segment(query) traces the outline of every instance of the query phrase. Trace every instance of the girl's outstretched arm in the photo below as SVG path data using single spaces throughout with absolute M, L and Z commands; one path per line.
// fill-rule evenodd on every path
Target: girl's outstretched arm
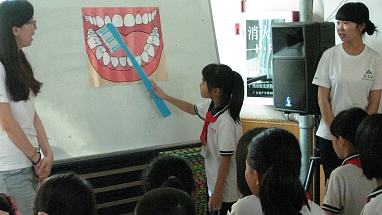
M 154 87 L 152 88 L 151 89 L 152 92 L 160 98 L 172 104 L 183 111 L 188 113 L 192 115 L 196 115 L 195 108 L 194 110 L 194 105 L 188 102 L 178 99 L 167 94 L 153 81 L 151 81 Z

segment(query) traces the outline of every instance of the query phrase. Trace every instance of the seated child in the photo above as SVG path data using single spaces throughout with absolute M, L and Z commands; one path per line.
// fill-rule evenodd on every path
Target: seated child
M 149 191 L 144 194 L 142 198 L 137 204 L 135 208 L 135 215 L 196 215 L 196 211 L 194 202 L 190 195 L 183 191 L 182 190 L 170 187 L 160 187 L 162 188 L 157 188 Z
M 147 168 L 143 171 L 142 176 L 142 183 L 143 193 L 153 189 L 161 187 L 171 187 L 183 190 L 191 196 L 195 198 L 196 194 L 196 186 L 193 172 L 191 168 L 187 162 L 182 158 L 177 156 L 166 154 L 161 154 L 156 157 L 152 160 Z
M 307 199 L 306 194 L 299 177 L 301 166 L 301 153 L 299 143 L 296 137 L 288 131 L 280 128 L 269 128 L 254 137 L 249 145 L 246 163 L 246 169 L 245 176 L 248 184 L 252 192 L 257 198 L 252 198 L 252 201 L 247 203 L 252 207 L 251 215 L 272 215 L 276 214 L 289 215 L 301 214 L 302 215 L 325 215 L 324 211 L 316 204 Z
M 360 161 L 361 162 L 364 175 L 369 179 L 376 179 L 376 187 L 368 196 L 366 203 L 361 212 L 361 215 L 382 215 L 382 114 L 375 114 L 367 117 L 363 120 L 357 131 L 356 136 L 356 141 L 359 147 Z
M 81 215 L 97 215 L 96 206 L 96 201 L 92 186 L 88 181 L 73 173 L 61 173 L 63 174 L 52 175 L 46 179 L 38 190 L 33 205 L 33 215 L 74 215 L 72 214 Z
M 356 132 L 362 120 L 368 115 L 367 112 L 360 108 L 352 108 L 341 112 L 334 118 L 330 127 L 332 138 L 333 147 L 337 155 L 340 159 L 344 159 L 342 165 L 336 168 L 331 174 L 327 183 L 327 188 L 322 208 L 325 210 L 326 214 L 333 215 L 331 214 L 359 215 L 362 209 L 365 204 L 365 200 L 368 194 L 374 189 L 376 185 L 375 181 L 369 180 L 363 175 L 361 167 L 360 160 L 355 139 Z
M 14 201 L 11 197 L 3 193 L 0 193 L 0 215 L 15 215 L 19 214 L 21 215 L 21 213 L 15 213 L 15 211 L 18 210 L 16 206 L 15 207 Z M 16 207 L 16 209 L 14 208 Z
M 257 200 L 260 205 L 258 198 L 253 194 L 248 185 L 245 178 L 246 163 L 246 159 L 248 151 L 248 147 L 254 137 L 258 134 L 267 129 L 263 127 L 259 127 L 257 128 L 253 128 L 249 130 L 239 139 L 236 151 L 236 155 L 237 177 L 237 185 L 240 192 L 244 197 L 239 199 L 237 202 L 232 205 L 231 211 L 228 211 L 228 215 L 251 215 L 253 212 L 253 207 L 257 204 L 254 204 Z

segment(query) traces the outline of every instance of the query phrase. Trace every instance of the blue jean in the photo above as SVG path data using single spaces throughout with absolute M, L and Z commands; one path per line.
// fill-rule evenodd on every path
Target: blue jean
M 38 182 L 34 178 L 34 171 L 33 167 L 29 167 L 25 168 L 7 171 L 0 171 L 1 180 L 0 181 L 0 192 L 2 192 L 11 195 L 14 199 L 18 208 L 23 215 L 32 215 L 32 208 L 33 202 L 38 186 Z

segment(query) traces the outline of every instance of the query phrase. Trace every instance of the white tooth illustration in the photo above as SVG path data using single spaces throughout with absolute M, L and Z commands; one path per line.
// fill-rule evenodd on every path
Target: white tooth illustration
M 126 59 L 126 57 L 120 57 L 119 60 L 121 66 L 125 67 L 127 62 Z
M 93 37 L 95 36 L 91 37 L 87 40 L 87 43 L 90 49 L 93 49 L 98 46 L 102 45 L 101 39 L 98 37 Z
M 139 13 L 138 15 L 137 13 L 135 21 L 137 25 L 142 24 L 142 17 Z
M 96 49 L 96 56 L 97 60 L 100 60 L 102 58 L 103 54 L 103 53 L 107 52 L 106 51 L 105 47 L 101 46 L 98 46 Z
M 146 44 L 144 48 L 144 52 L 145 50 L 147 52 L 149 56 L 155 57 L 155 52 L 154 47 L 150 44 Z
M 159 37 L 159 31 L 158 27 L 154 27 L 151 34 L 154 35 L 155 35 Z
M 123 24 L 123 20 L 122 18 L 119 14 L 115 14 L 112 19 L 112 22 L 114 26 L 118 28 L 118 27 L 122 27 L 124 23 Z
M 94 30 L 90 28 L 88 31 L 87 36 L 88 41 L 91 37 L 98 37 L 98 36 Z
M 156 10 L 150 13 L 138 14 L 135 15 L 135 18 L 133 14 L 127 14 L 123 17 L 117 13 L 113 16 L 105 15 L 104 19 L 98 15 L 93 17 L 85 14 L 84 18 L 86 21 L 100 28 L 109 23 L 113 23 L 114 26 L 119 27 L 132 27 L 138 24 L 147 24 L 155 19 L 158 11 Z M 106 48 L 102 45 L 102 41 L 99 36 L 93 28 L 89 28 L 87 34 L 87 43 L 90 49 L 95 50 L 95 55 L 98 61 L 102 59 L 103 65 L 107 66 L 111 63 L 112 67 L 117 67 L 119 64 L 123 67 L 134 67 L 129 57 L 124 56 L 120 57 L 110 56 Z M 144 61 L 144 63 L 148 63 L 151 57 L 155 57 L 156 54 L 154 46 L 160 46 L 160 38 L 159 31 L 158 27 L 154 27 L 151 33 L 148 37 L 145 45 L 141 54 L 134 57 L 140 67 Z
M 106 65 L 106 66 L 110 63 L 111 59 L 110 55 L 106 52 L 104 52 L 102 58 L 104 65 Z
M 104 20 L 99 16 L 96 16 L 96 18 L 97 26 L 101 28 L 102 27 L 103 27 L 105 23 L 104 24 Z
M 105 22 L 105 24 L 110 23 L 112 23 L 110 16 L 106 15 L 104 20 Z
M 136 60 L 139 65 L 140 67 L 141 65 L 141 60 L 142 62 L 141 57 L 140 55 L 139 55 L 135 57 Z
M 93 18 L 91 16 L 87 15 L 85 15 L 85 19 L 87 22 L 91 22 L 89 21 Z
M 90 15 L 89 17 L 89 21 L 93 26 L 94 22 L 93 19 Z
M 144 13 L 142 17 L 142 20 L 143 24 L 147 24 L 149 21 L 148 14 L 146 13 Z
M 111 58 L 111 62 L 114 67 L 117 67 L 119 62 L 118 58 L 116 57 L 111 57 L 110 60 Z
M 143 51 L 141 55 L 140 55 L 143 62 L 147 63 L 149 60 L 149 56 L 147 52 L 148 51 Z
M 97 22 L 96 17 L 93 17 L 93 25 L 97 25 Z
M 127 63 L 130 67 L 134 67 L 133 66 L 132 62 L 129 57 L 125 58 L 127 59 Z
M 160 41 L 158 36 L 153 35 L 149 35 L 151 36 L 148 36 L 146 43 L 148 44 L 152 44 L 156 46 L 159 46 L 160 45 Z
M 94 33 L 90 33 L 92 34 L 88 34 L 87 38 L 88 40 L 94 37 L 98 37 L 98 35 Z
M 131 14 L 126 14 L 124 18 L 124 25 L 127 27 L 133 27 L 135 24 L 135 19 L 133 15 Z

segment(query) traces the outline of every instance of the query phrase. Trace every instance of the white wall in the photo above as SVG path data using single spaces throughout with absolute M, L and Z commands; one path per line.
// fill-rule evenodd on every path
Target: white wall
M 241 1 L 215 0 L 211 0 L 212 9 L 219 52 L 220 62 L 228 65 L 240 73 L 244 75 L 244 69 L 242 63 L 244 56 L 243 30 L 239 31 L 241 35 L 235 35 L 235 23 L 240 23 L 242 19 L 246 16 L 254 15 L 260 13 L 275 11 L 299 11 L 300 0 L 269 0 L 265 1 L 255 0 L 246 0 L 246 12 L 241 13 Z M 265 105 L 261 100 L 257 104 L 252 102 L 245 102 L 242 110 L 241 117 L 246 118 L 273 119 L 284 119 L 281 113 L 273 109 L 273 105 Z M 334 11 L 336 7 L 340 4 L 341 0 L 319 0 L 313 2 L 313 21 L 326 21 L 327 17 Z M 379 1 L 371 0 L 356 0 L 366 4 L 370 10 L 370 19 L 378 26 L 382 26 L 382 15 L 378 12 L 382 10 L 382 5 Z M 365 43 L 375 49 L 382 54 L 382 42 L 381 37 L 373 36 L 365 36 Z M 336 36 L 336 43 L 340 42 Z

